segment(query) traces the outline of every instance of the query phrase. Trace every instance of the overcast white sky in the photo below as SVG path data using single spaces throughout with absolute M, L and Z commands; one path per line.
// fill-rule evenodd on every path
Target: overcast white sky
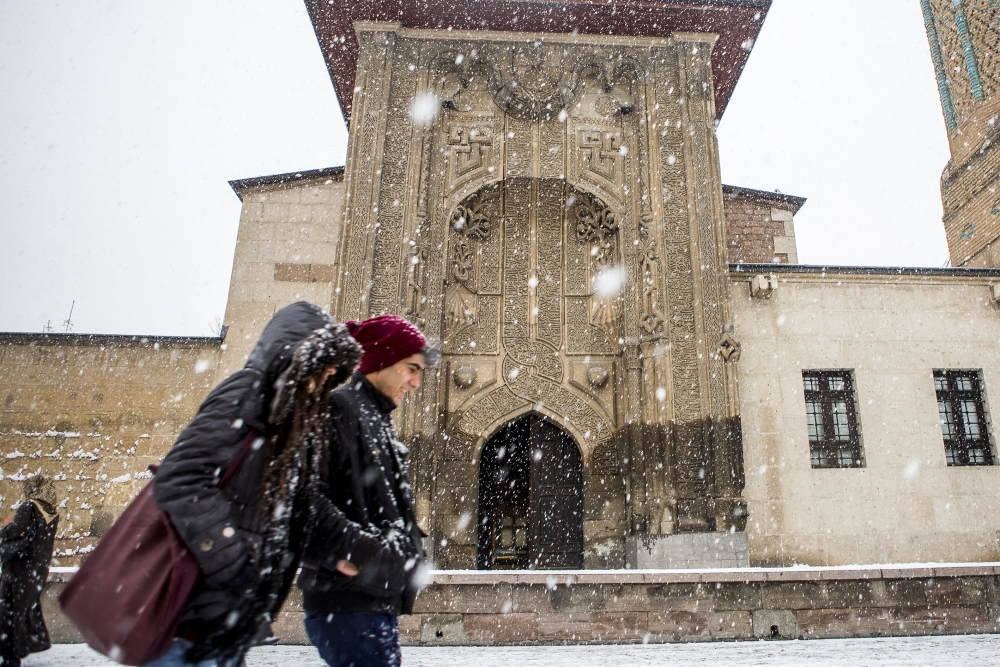
M 47 320 L 58 326 L 76 299 L 73 321 L 77 332 L 210 335 L 210 322 L 224 315 L 240 206 L 227 180 L 344 164 L 346 129 L 302 0 L 145 0 L 141 2 L 0 0 L 0 331 L 40 331 Z M 795 220 L 802 263 L 939 266 L 947 259 L 938 182 L 949 153 L 918 3 L 909 0 L 776 0 L 719 130 L 724 182 L 802 196 L 809 200 Z

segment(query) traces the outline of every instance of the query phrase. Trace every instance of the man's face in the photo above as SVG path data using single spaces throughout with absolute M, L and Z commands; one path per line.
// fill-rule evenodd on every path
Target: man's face
M 407 392 L 420 386 L 421 371 L 426 367 L 425 356 L 419 352 L 407 358 L 402 360 L 391 366 L 365 376 L 372 384 L 378 390 L 398 406 Z

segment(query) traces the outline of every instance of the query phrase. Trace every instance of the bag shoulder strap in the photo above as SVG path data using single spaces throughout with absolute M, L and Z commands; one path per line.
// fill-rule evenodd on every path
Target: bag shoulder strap
M 225 489 L 238 472 L 249 455 L 250 451 L 254 450 L 254 445 L 259 437 L 263 440 L 256 429 L 251 427 L 244 440 L 239 454 L 235 460 L 229 465 L 218 484 L 218 488 Z M 258 447 L 263 444 L 262 441 Z

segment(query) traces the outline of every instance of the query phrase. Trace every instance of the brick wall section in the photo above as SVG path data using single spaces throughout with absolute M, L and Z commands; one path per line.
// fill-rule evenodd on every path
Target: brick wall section
M 727 227 L 728 254 L 730 263 L 771 263 L 774 258 L 774 235 L 784 235 L 783 223 L 772 221 L 770 216 L 771 206 L 761 202 L 743 198 L 725 198 L 725 212 Z
M 760 569 L 692 571 L 550 572 L 435 572 L 434 583 L 419 594 L 414 615 L 399 617 L 404 645 L 481 645 L 606 644 L 655 642 L 746 640 L 771 636 L 774 626 L 783 639 L 994 633 L 1000 632 L 1000 603 L 999 568 L 992 565 L 850 569 L 819 568 L 810 570 Z M 79 641 L 77 633 L 59 613 L 55 601 L 65 575 L 56 573 L 43 598 L 43 608 L 55 643 Z M 297 589 L 273 628 L 284 644 L 307 644 L 302 622 L 304 615 Z
M 805 200 L 767 192 L 724 186 L 724 211 L 726 222 L 728 258 L 730 263 L 789 263 L 790 259 L 787 253 L 775 251 L 775 237 L 784 237 L 786 233 L 785 221 L 772 219 L 772 208 L 796 213 Z
M 69 566 L 95 541 L 91 533 L 104 531 L 148 480 L 147 466 L 162 458 L 212 386 L 221 350 L 220 339 L 10 334 L 0 335 L 0 508 L 0 520 L 12 513 L 12 505 L 21 500 L 21 480 L 39 471 L 54 476 L 61 504 L 56 563 Z
M 952 266 L 992 267 L 1000 267 L 995 251 L 991 248 L 1000 236 L 1000 148 L 994 143 L 990 143 L 958 167 L 949 166 L 942 175 L 941 186 L 944 211 L 944 224 L 949 247 Z M 994 139 L 1000 138 L 1000 133 Z

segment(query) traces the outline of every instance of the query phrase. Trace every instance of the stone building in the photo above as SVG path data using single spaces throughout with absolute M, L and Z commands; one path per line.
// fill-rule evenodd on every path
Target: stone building
M 144 467 L 159 458 L 210 386 L 240 366 L 274 310 L 299 298 L 322 304 L 343 321 L 394 311 L 410 318 L 441 344 L 445 360 L 395 416 L 401 436 L 409 443 L 418 513 L 438 569 L 593 569 L 1000 560 L 1000 485 L 989 399 L 1000 392 L 1000 269 L 877 269 L 800 266 L 793 223 L 802 198 L 722 185 L 715 131 L 770 6 L 769 0 L 600 4 L 511 2 L 337 3 L 306 1 L 351 133 L 346 166 L 231 182 L 243 205 L 222 340 L 7 335 L 0 340 L 4 409 L 0 429 L 3 502 L 9 507 L 19 478 L 39 468 L 58 472 L 69 518 L 59 546 L 69 557 L 93 541 L 145 481 Z M 943 34 L 945 4 L 925 3 L 928 25 Z M 955 159 L 966 124 L 949 125 Z

